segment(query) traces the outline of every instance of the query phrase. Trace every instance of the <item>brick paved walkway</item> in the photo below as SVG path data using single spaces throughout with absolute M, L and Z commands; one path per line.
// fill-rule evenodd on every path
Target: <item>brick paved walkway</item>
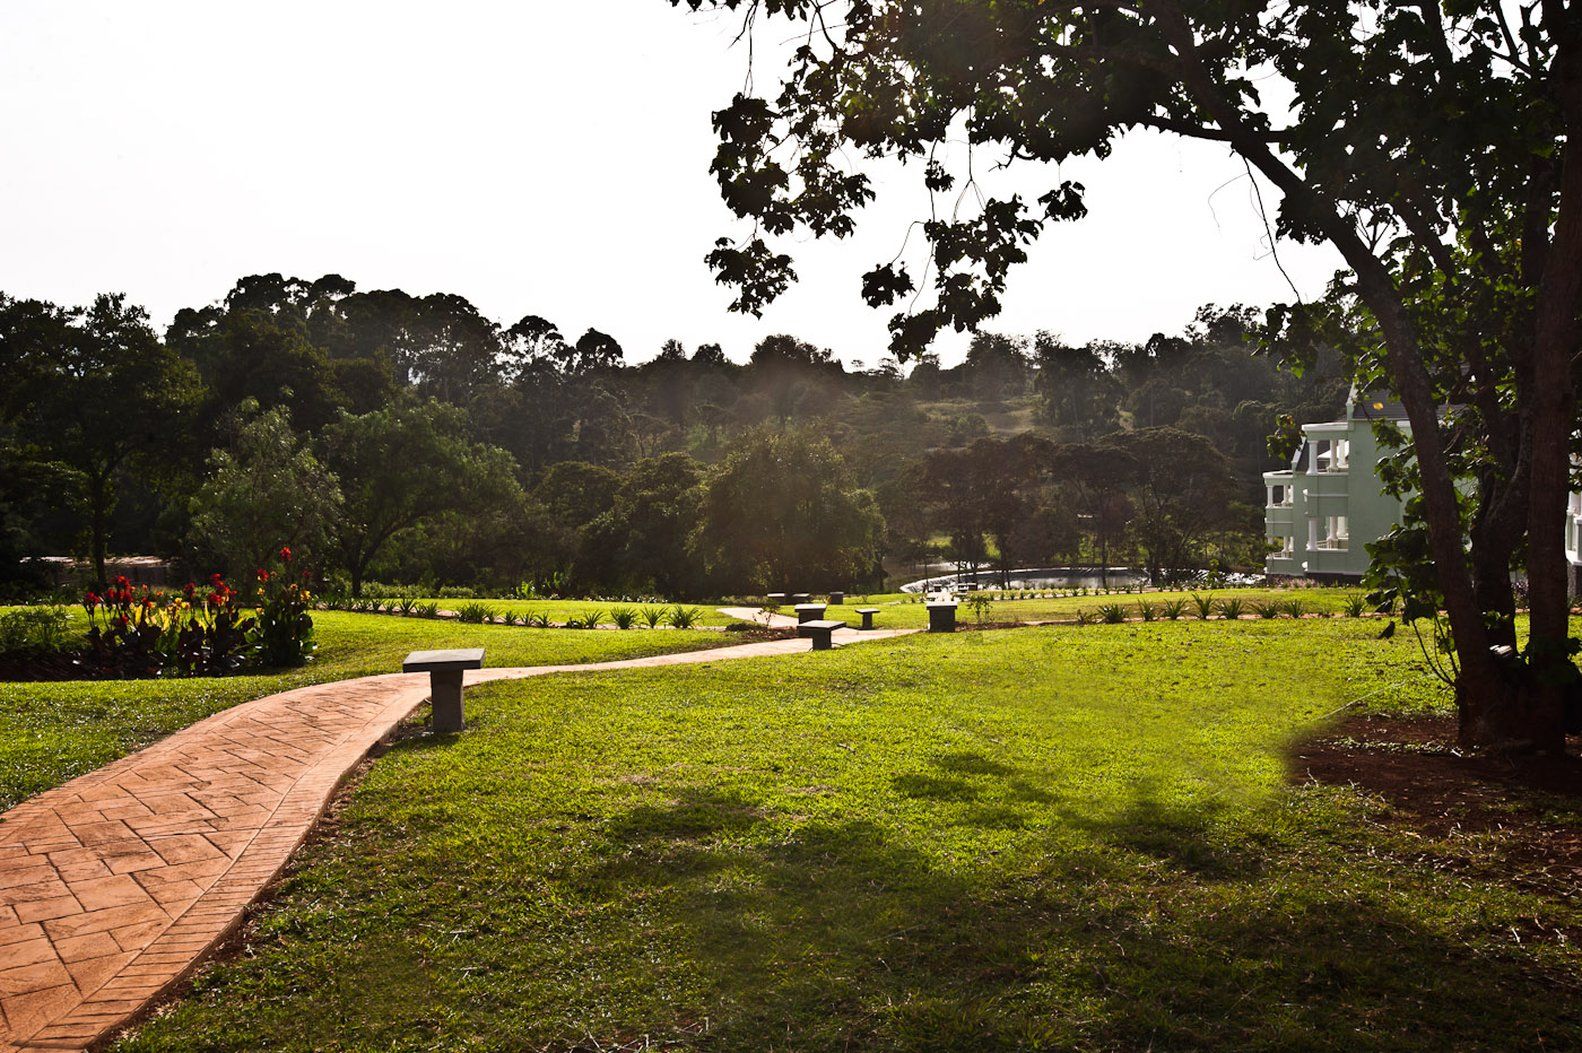
M 264 890 L 308 834 L 344 775 L 427 696 L 427 676 L 394 674 L 307 687 L 255 700 L 214 715 L 132 755 L 28 800 L 0 816 L 0 1052 L 82 1050 L 123 1027 L 180 980 L 239 923 L 244 908 Z M 667 666 L 806 651 L 807 641 L 784 640 L 583 665 L 488 669 L 468 674 L 468 684 L 562 672 Z M 859 634 L 837 633 L 848 643 Z

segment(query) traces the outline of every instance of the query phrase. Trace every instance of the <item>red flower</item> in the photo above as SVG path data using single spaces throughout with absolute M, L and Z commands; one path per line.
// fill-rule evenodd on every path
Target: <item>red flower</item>
M 189 581 L 184 587 L 184 597 L 190 601 L 194 596 L 196 589 L 195 583 Z
M 292 559 L 292 552 L 289 546 L 283 546 L 280 550 L 280 557 L 284 562 L 289 563 Z
M 261 582 L 267 582 L 270 576 L 268 571 L 262 568 L 256 569 L 257 580 Z
M 209 596 L 209 602 L 217 606 L 223 606 L 225 602 L 225 597 L 222 592 L 216 591 Z
M 102 599 L 93 591 L 89 589 L 84 598 L 84 604 L 91 609 L 97 607 Z

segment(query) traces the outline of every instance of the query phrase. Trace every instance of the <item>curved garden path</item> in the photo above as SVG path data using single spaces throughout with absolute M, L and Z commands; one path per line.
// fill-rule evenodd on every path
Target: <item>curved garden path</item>
M 429 695 L 425 674 L 390 674 L 306 687 L 257 699 L 217 713 L 136 753 L 32 798 L 0 816 L 0 1052 L 84 1050 L 115 1033 L 181 980 L 239 924 L 245 907 L 261 894 L 309 833 L 345 775 Z M 789 639 L 589 664 L 487 669 L 467 673 L 468 684 L 549 674 L 692 664 L 807 651 L 807 640 Z M 837 631 L 837 643 L 899 635 L 898 631 Z

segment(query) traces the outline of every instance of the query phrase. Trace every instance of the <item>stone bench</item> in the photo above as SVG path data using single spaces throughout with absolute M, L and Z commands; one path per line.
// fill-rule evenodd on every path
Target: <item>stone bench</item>
M 432 710 L 432 730 L 438 733 L 454 733 L 464 729 L 463 694 L 463 674 L 465 670 L 483 668 L 484 649 L 472 649 L 417 651 L 408 655 L 402 665 L 405 672 L 429 672 Z
M 831 606 L 844 605 L 845 595 L 844 591 L 831 591 L 828 595 L 828 601 Z
M 826 604 L 802 602 L 796 604 L 794 608 L 798 623 L 802 624 L 822 619 L 826 611 Z
M 780 593 L 771 592 L 766 595 L 766 601 L 767 605 L 774 608 L 778 608 L 784 606 L 787 600 L 787 594 L 782 592 Z
M 956 615 L 958 604 L 952 601 L 942 602 L 935 602 L 926 603 L 929 620 L 928 632 L 933 633 L 955 632 L 956 627 Z
M 798 636 L 812 639 L 812 650 L 816 651 L 833 649 L 832 635 L 835 630 L 845 628 L 847 624 L 842 621 L 817 619 L 803 622 L 798 625 Z
M 787 600 L 793 605 L 811 603 L 811 594 L 807 593 L 790 593 Z
M 855 608 L 855 610 L 862 618 L 860 629 L 865 630 L 870 630 L 874 629 L 874 617 L 880 610 L 880 608 L 873 607 Z

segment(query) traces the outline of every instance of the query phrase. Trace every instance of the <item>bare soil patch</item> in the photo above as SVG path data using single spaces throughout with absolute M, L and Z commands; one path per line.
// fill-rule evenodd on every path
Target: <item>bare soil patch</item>
M 1457 745 L 1454 716 L 1402 717 L 1358 716 L 1298 745 L 1289 757 L 1293 781 L 1353 786 L 1383 800 L 1387 806 L 1376 818 L 1383 824 L 1436 843 L 1432 853 L 1436 864 L 1485 872 L 1538 892 L 1569 898 L 1582 897 L 1582 756 L 1582 740 L 1571 739 L 1571 755 L 1518 761 L 1505 757 L 1468 754 Z M 1444 844 L 1460 845 L 1477 850 L 1445 856 Z

